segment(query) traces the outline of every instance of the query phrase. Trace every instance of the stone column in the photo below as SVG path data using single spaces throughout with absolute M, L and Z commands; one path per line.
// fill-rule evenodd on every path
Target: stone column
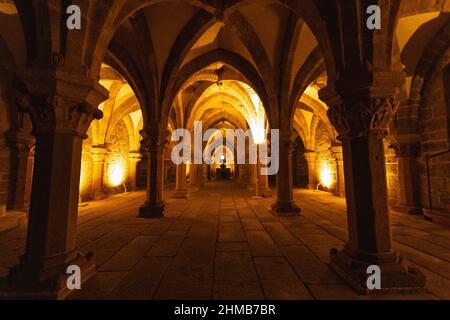
M 297 215 L 301 212 L 300 208 L 295 205 L 293 198 L 293 159 L 294 145 L 291 139 L 291 132 L 280 132 L 279 137 L 279 170 L 276 178 L 277 186 L 277 197 L 276 201 L 272 206 L 273 212 L 279 215 Z
M 195 191 L 199 190 L 198 175 L 198 167 L 199 165 L 191 163 L 190 166 L 190 175 L 189 173 L 190 179 L 189 184 L 189 188 L 191 191 Z
M 258 195 L 262 197 L 270 197 L 272 196 L 269 188 L 268 179 L 268 175 L 262 175 L 261 173 L 261 169 L 267 167 L 267 164 L 262 164 L 259 160 L 260 156 L 259 153 L 263 151 L 258 151 L 258 168 L 256 173 L 258 178 Z M 266 154 L 267 152 L 269 151 L 268 150 L 267 146 L 264 146 L 265 149 L 261 149 L 261 146 L 258 147 L 259 150 L 266 150 Z M 266 155 L 266 159 L 268 155 L 267 156 L 267 153 Z
M 141 159 L 142 157 L 139 151 L 131 151 L 129 154 L 129 179 L 128 177 L 129 183 L 129 191 L 136 191 L 137 189 L 137 179 L 136 175 L 137 171 L 137 164 Z
M 18 210 L 27 211 L 30 204 L 30 196 L 34 156 L 32 149 L 35 143 L 34 137 L 22 132 L 8 132 L 6 135 L 9 143 L 11 152 L 10 157 L 11 160 L 10 165 L 9 192 L 9 199 L 7 208 L 11 210 Z
M 381 270 L 381 285 L 383 289 L 422 288 L 425 284 L 425 277 L 419 270 L 409 269 L 392 247 L 392 236 L 387 196 L 387 188 L 383 140 L 388 133 L 388 127 L 398 108 L 398 99 L 396 95 L 396 90 L 387 88 L 374 88 L 369 91 L 361 90 L 353 92 L 345 91 L 345 95 L 337 95 L 327 96 L 329 88 L 321 90 L 321 98 L 329 104 L 328 116 L 332 124 L 339 133 L 338 139 L 342 142 L 345 173 L 345 184 L 347 207 L 349 240 L 342 252 L 334 249 L 331 252 L 331 266 L 358 291 L 362 293 L 367 292 L 367 268 L 371 265 L 378 265 Z M 386 96 L 375 96 L 375 92 L 390 93 Z
M 105 159 L 107 152 L 107 148 L 103 145 L 98 146 L 93 146 L 91 149 L 91 153 L 93 161 L 92 174 L 92 186 L 93 200 L 98 200 L 106 197 L 103 189 L 105 166 Z
M 314 151 L 306 150 L 304 154 L 304 156 L 307 162 L 308 170 L 308 189 L 313 190 L 315 190 L 317 186 L 316 179 L 316 154 Z
M 341 197 L 345 197 L 345 181 L 344 170 L 343 155 L 342 146 L 340 145 L 334 145 L 331 147 L 332 155 L 335 159 L 337 171 L 336 176 L 337 180 L 336 182 L 334 192 L 333 190 L 334 195 Z
M 180 199 L 184 199 L 188 197 L 187 183 L 186 178 L 186 164 L 184 163 L 180 163 L 182 164 L 176 165 L 176 189 L 172 196 L 173 198 Z
M 142 132 L 146 146 L 147 158 L 147 195 L 146 202 L 139 209 L 139 217 L 144 218 L 148 218 L 163 217 L 165 205 L 163 193 L 164 183 L 164 154 L 167 141 L 160 138 L 159 134 L 157 129 L 150 129 L 147 133 L 144 129 Z
M 203 187 L 205 183 L 205 179 L 204 164 L 200 164 L 198 165 L 197 166 L 197 179 L 198 185 L 199 187 Z
M 32 85 L 29 87 L 42 89 L 50 87 L 65 94 L 39 92 L 21 96 L 18 101 L 22 109 L 30 113 L 33 124 L 33 133 L 36 137 L 35 158 L 26 248 L 25 253 L 20 260 L 20 264 L 10 270 L 6 292 L 8 297 L 49 298 L 63 298 L 69 293 L 66 283 L 68 265 L 80 266 L 82 282 L 86 281 L 95 271 L 95 260 L 92 254 L 83 255 L 77 251 L 76 235 L 82 144 L 91 121 L 102 117 L 102 112 L 95 107 L 106 98 L 107 92 L 101 86 L 80 80 L 75 84 L 66 79 L 62 80 L 52 78 L 42 79 L 45 75 L 38 79 L 37 83 L 45 82 L 45 87 Z M 80 100 L 80 97 L 88 97 L 89 101 Z
M 256 188 L 257 178 L 257 165 L 255 164 L 248 164 L 248 186 L 251 190 L 252 189 Z
M 393 208 L 394 210 L 410 214 L 422 214 L 422 208 L 420 202 L 421 197 L 420 193 L 419 172 L 417 159 L 419 155 L 420 147 L 418 141 L 400 142 L 403 137 L 398 137 L 399 142 L 393 146 L 398 158 L 399 197 L 399 204 Z

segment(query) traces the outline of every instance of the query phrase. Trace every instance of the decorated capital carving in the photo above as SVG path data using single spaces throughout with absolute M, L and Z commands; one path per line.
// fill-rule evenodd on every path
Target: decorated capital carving
M 328 116 L 332 125 L 333 125 L 339 134 L 338 140 L 347 138 L 368 136 L 373 135 L 379 138 L 385 138 L 389 132 L 389 126 L 399 106 L 399 101 L 397 97 L 385 97 L 383 98 L 373 98 L 359 99 L 351 101 L 342 101 L 342 103 L 332 106 L 328 110 Z
M 144 148 L 144 151 L 149 152 L 164 152 L 165 149 L 169 143 L 169 140 L 167 134 L 162 134 L 159 130 L 150 128 L 152 129 L 145 129 L 140 131 L 140 133 L 143 139 L 142 140 L 142 144 Z
M 395 143 L 390 145 L 390 146 L 394 151 L 396 156 L 402 158 L 417 158 L 419 155 L 420 151 L 420 147 L 419 143 L 415 142 L 409 142 L 407 143 Z
M 33 134 L 38 136 L 42 135 L 58 133 L 72 133 L 84 138 L 92 120 L 103 118 L 103 112 L 97 108 L 84 101 L 80 102 L 75 100 L 75 102 L 58 95 L 39 95 L 23 94 L 17 96 L 16 101 L 20 110 L 29 113 L 33 126 Z

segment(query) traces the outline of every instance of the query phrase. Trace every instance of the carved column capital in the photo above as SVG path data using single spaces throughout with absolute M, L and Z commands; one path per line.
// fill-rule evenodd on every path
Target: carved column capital
M 70 133 L 78 135 L 84 138 L 92 120 L 97 119 L 101 119 L 103 115 L 102 111 L 95 107 L 84 101 L 73 101 L 58 95 L 44 95 L 22 94 L 17 96 L 16 100 L 20 110 L 29 113 L 33 124 L 33 134 L 38 135 L 44 135 L 58 132 L 61 133 Z
M 398 109 L 399 101 L 396 96 L 388 97 L 346 98 L 342 99 L 339 104 L 334 105 L 330 107 L 327 113 L 331 123 L 335 127 L 339 134 L 339 140 L 347 138 L 359 137 L 373 135 L 379 138 L 383 138 L 387 136 L 389 132 L 389 125 Z
M 140 133 L 143 138 L 142 143 L 144 147 L 144 149 L 148 152 L 164 152 L 165 149 L 169 143 L 168 135 L 165 132 L 163 133 L 159 130 L 156 128 L 148 128 L 150 129 L 145 129 L 140 131 Z

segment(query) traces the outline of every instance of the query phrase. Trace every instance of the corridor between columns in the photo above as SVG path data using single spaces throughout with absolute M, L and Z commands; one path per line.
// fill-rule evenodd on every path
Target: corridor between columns
M 251 198 L 252 193 L 237 181 L 217 181 L 206 184 L 200 191 L 193 192 L 188 200 L 167 199 L 164 219 L 136 219 L 136 211 L 145 197 L 145 192 L 122 194 L 81 207 L 78 222 L 78 245 L 82 250 L 96 252 L 97 272 L 81 289 L 70 295 L 69 299 L 303 299 L 449 299 L 450 283 L 448 272 L 450 264 L 448 240 L 449 230 L 416 217 L 397 214 L 393 214 L 395 246 L 404 252 L 408 262 L 421 267 L 430 279 L 428 294 L 397 294 L 368 296 L 356 294 L 328 265 L 330 261 L 329 250 L 334 247 L 342 249 L 347 239 L 345 209 L 345 201 L 328 193 L 303 189 L 294 189 L 295 200 L 302 208 L 302 216 L 282 217 L 270 213 L 270 199 L 265 198 L 256 200 Z M 26 226 L 0 235 L 3 245 L 0 252 L 0 273 L 5 276 L 9 267 L 15 264 L 24 248 Z

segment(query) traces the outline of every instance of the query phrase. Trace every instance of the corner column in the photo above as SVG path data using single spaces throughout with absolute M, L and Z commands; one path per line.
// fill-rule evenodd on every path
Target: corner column
M 11 210 L 19 210 L 28 211 L 30 204 L 30 198 L 34 156 L 32 149 L 35 143 L 34 137 L 20 132 L 11 132 L 6 134 L 11 150 L 11 157 L 9 185 L 9 199 L 7 208 Z

